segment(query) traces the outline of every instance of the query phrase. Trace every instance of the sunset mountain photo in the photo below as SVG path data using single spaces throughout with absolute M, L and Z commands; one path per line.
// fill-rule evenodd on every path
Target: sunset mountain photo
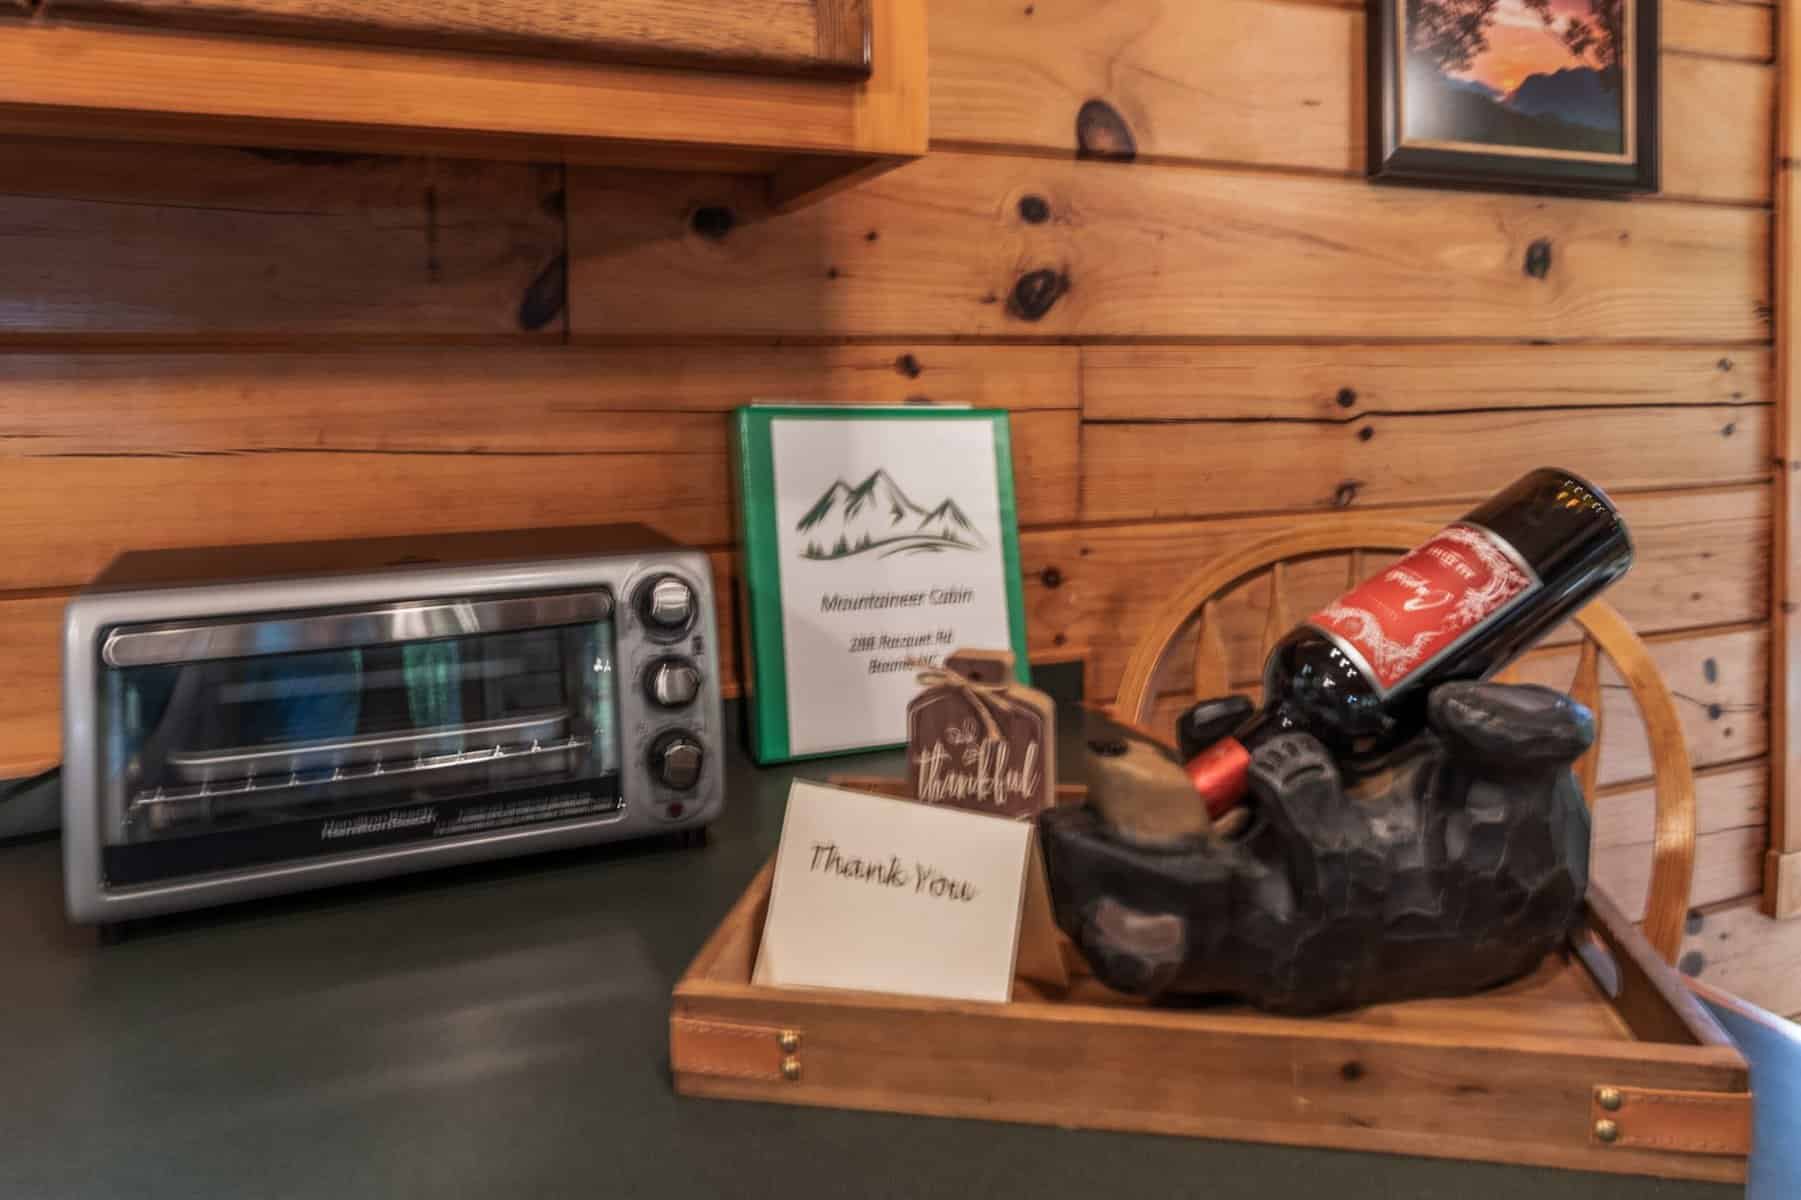
M 947 497 L 930 510 L 912 501 L 886 472 L 879 469 L 853 487 L 841 479 L 834 482 L 807 511 L 796 525 L 797 532 L 810 535 L 802 557 L 819 560 L 840 559 L 872 551 L 883 558 L 893 554 L 977 549 L 985 543 L 956 502 Z
M 1630 0 L 1395 0 L 1404 6 L 1406 63 L 1402 101 L 1405 140 L 1411 143 L 1476 143 L 1612 156 L 1626 153 L 1624 65 L 1630 58 Z

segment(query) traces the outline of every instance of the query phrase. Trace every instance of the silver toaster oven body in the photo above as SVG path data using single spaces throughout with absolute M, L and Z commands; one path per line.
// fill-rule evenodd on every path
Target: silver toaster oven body
M 724 761 L 715 605 L 707 556 L 636 526 L 599 527 L 126 554 L 68 605 L 65 622 L 63 819 L 67 908 L 76 921 L 107 922 L 459 863 L 706 826 L 723 808 Z

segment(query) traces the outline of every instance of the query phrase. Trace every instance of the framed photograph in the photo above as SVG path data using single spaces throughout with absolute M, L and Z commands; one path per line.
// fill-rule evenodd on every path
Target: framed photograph
M 751 747 L 760 764 L 848 753 L 906 743 L 909 704 L 918 694 L 917 674 L 963 646 L 1012 650 L 1021 683 L 1029 683 L 1008 413 L 1004 410 L 756 405 L 735 413 L 735 433 L 745 618 L 748 625 Z
M 1658 0 L 1370 0 L 1370 175 L 1382 181 L 1544 191 L 1599 192 L 1656 192 L 1658 185 Z

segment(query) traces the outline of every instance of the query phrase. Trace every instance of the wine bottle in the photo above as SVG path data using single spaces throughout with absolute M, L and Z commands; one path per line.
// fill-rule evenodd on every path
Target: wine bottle
M 1627 529 L 1615 506 L 1602 491 L 1568 471 L 1542 468 L 1521 478 L 1393 564 L 1344 594 L 1283 637 L 1265 661 L 1263 706 L 1234 731 L 1187 761 L 1187 773 L 1212 816 L 1219 817 L 1236 805 L 1244 793 L 1251 753 L 1263 740 L 1293 730 L 1312 734 L 1346 765 L 1373 762 L 1414 736 L 1424 726 L 1426 696 L 1444 681 L 1486 679 L 1628 570 L 1633 552 Z

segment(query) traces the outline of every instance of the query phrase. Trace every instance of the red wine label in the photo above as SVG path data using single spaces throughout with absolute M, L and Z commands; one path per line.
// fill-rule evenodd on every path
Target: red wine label
M 1384 697 L 1542 585 L 1536 575 L 1505 540 L 1478 525 L 1460 522 L 1449 526 L 1386 570 L 1356 587 L 1310 618 L 1309 624 L 1329 635 L 1353 659 Z

